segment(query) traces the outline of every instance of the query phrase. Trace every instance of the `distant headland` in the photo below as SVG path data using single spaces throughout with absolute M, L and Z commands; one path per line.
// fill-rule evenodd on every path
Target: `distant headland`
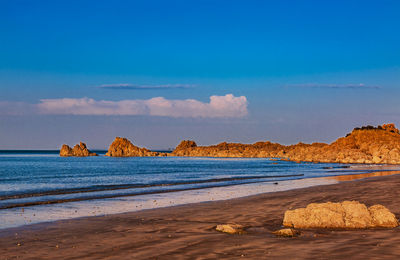
M 286 160 L 295 161 L 333 163 L 387 164 L 400 164 L 400 133 L 394 124 L 385 124 L 377 127 L 371 126 L 366 126 L 358 128 L 354 128 L 352 132 L 330 144 L 322 143 L 305 144 L 301 142 L 295 145 L 291 145 L 287 146 L 267 141 L 265 142 L 257 142 L 253 144 L 229 143 L 224 142 L 216 145 L 206 146 L 198 146 L 193 140 L 184 140 L 171 153 L 155 152 L 135 146 L 126 138 L 117 137 L 108 149 L 106 156 L 119 157 L 173 156 L 200 157 L 212 157 L 279 158 Z M 89 151 L 83 142 L 72 149 L 65 145 L 61 148 L 60 156 L 90 156 L 95 155 Z

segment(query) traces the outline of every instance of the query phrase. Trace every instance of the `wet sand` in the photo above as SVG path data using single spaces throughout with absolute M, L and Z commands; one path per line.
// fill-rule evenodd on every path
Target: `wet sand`
M 274 236 L 270 233 L 280 228 L 285 210 L 291 208 L 305 207 L 308 203 L 349 200 L 357 200 L 369 206 L 378 203 L 384 205 L 400 218 L 400 175 L 391 175 L 301 189 L 257 195 L 248 197 L 223 201 L 201 203 L 99 217 L 84 218 L 27 226 L 0 231 L 0 259 L 218 259 L 344 259 L 400 259 L 400 228 L 388 229 L 346 230 L 303 230 L 301 236 L 296 238 L 283 238 Z M 229 222 L 238 223 L 249 227 L 245 235 L 229 235 L 213 231 L 215 225 Z

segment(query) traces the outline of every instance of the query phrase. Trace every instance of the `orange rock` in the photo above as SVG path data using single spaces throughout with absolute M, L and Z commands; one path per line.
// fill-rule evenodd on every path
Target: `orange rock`
M 278 236 L 287 237 L 295 237 L 301 234 L 301 232 L 291 228 L 284 228 L 286 229 L 281 229 L 274 232 L 271 232 L 274 234 Z
M 63 144 L 61 149 L 60 150 L 60 156 L 65 157 L 69 157 L 73 156 L 78 157 L 97 156 L 97 154 L 95 153 L 90 152 L 86 146 L 86 144 L 82 142 L 80 142 L 80 144 L 75 145 L 73 149 L 71 149 L 68 145 L 64 144 Z
M 180 149 L 184 149 L 197 147 L 197 145 L 194 141 L 190 140 L 184 140 L 175 148 L 179 150 Z
M 390 124 L 383 124 L 382 127 L 384 130 L 392 132 L 398 134 L 400 134 L 399 130 L 397 129 L 393 123 L 388 123 Z
M 215 229 L 218 231 L 225 233 L 232 234 L 240 234 L 244 233 L 244 226 L 237 224 L 219 224 L 221 225 L 217 225 Z
M 197 146 L 194 141 L 182 141 L 171 154 L 174 156 L 189 156 L 212 157 L 243 157 L 282 158 L 293 161 L 312 162 L 339 163 L 369 163 L 400 164 L 400 137 L 399 130 L 395 128 L 394 124 L 387 124 L 382 126 L 376 127 L 371 126 L 356 128 L 349 134 L 345 137 L 340 138 L 331 144 L 317 143 L 309 144 L 299 143 L 295 145 L 284 146 L 280 144 L 268 142 L 259 142 L 252 144 L 228 143 L 224 142 L 217 145 L 207 146 Z
M 394 214 L 390 212 L 387 208 L 379 204 L 369 207 L 368 209 L 372 218 L 372 220 L 373 224 L 377 227 L 386 227 L 390 228 L 398 226 L 398 222 Z
M 60 150 L 60 156 L 64 157 L 73 156 L 72 150 L 68 145 L 64 144 L 63 144 L 61 149 Z
M 287 210 L 284 216 L 283 225 L 288 227 L 299 228 L 349 228 L 353 229 L 377 227 L 398 227 L 398 222 L 394 215 L 388 209 L 381 205 L 375 205 L 368 208 L 363 204 L 356 201 L 344 201 L 340 203 L 334 203 L 330 202 L 324 203 L 311 203 L 305 208 L 301 208 L 293 210 Z
M 106 156 L 119 157 L 137 157 L 158 156 L 166 156 L 166 154 L 164 153 L 153 152 L 145 148 L 141 148 L 134 145 L 127 139 L 126 138 L 116 137 L 112 144 L 110 146 L 107 153 L 106 152 Z

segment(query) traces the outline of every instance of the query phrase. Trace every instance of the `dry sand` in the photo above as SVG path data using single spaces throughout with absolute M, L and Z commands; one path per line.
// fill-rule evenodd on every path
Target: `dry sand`
M 0 231 L 0 259 L 218 259 L 346 259 L 400 259 L 400 228 L 388 229 L 346 230 L 303 230 L 301 236 L 294 238 L 275 237 L 271 232 L 281 228 L 284 211 L 291 208 L 305 207 L 308 203 L 333 201 L 358 200 L 368 206 L 381 203 L 400 218 L 400 175 L 391 176 L 377 177 L 331 185 L 320 186 L 289 191 L 270 193 L 224 201 L 202 203 L 100 217 L 93 217 L 28 226 Z M 218 223 L 238 223 L 249 227 L 245 235 L 228 235 L 212 230 Z

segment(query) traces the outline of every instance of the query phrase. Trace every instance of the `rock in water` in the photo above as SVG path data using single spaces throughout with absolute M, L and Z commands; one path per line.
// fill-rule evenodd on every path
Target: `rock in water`
M 344 201 L 339 203 L 334 203 L 330 202 L 324 203 L 311 203 L 305 208 L 301 208 L 293 210 L 287 210 L 284 216 L 283 225 L 287 227 L 300 228 L 348 228 L 353 229 L 379 227 L 398 227 L 398 222 L 394 214 L 390 212 L 387 208 L 381 205 L 375 205 L 368 208 L 363 204 L 356 201 Z
M 110 146 L 107 153 L 106 152 L 106 156 L 119 157 L 136 157 L 157 156 L 165 156 L 165 154 L 163 153 L 153 152 L 145 148 L 141 148 L 134 145 L 127 139 L 126 138 L 116 137 L 112 144 Z
M 66 157 L 73 156 L 73 154 L 72 150 L 68 145 L 64 144 L 63 143 L 61 150 L 60 148 L 60 153 L 59 155 L 63 157 Z
M 219 224 L 221 225 L 217 225 L 215 229 L 218 231 L 225 233 L 232 234 L 240 234 L 244 233 L 244 227 L 242 225 L 236 224 Z
M 86 144 L 82 142 L 80 142 L 80 144 L 75 145 L 74 148 L 70 148 L 68 145 L 64 144 L 63 144 L 61 149 L 60 150 L 60 156 L 65 157 L 69 157 L 73 156 L 78 157 L 97 156 L 97 154 L 95 153 L 90 152 L 86 146 Z

